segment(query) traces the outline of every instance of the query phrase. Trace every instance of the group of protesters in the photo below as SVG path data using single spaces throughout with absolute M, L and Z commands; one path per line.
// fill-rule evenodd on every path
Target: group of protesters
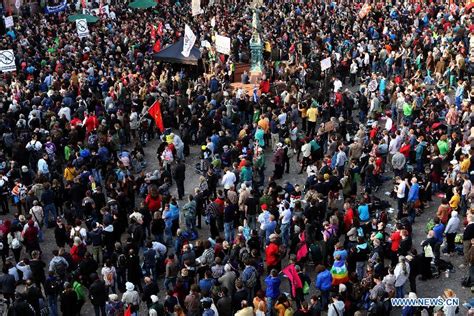
M 459 268 L 464 280 L 455 288 L 431 293 L 451 300 L 474 284 L 474 210 L 470 202 L 474 194 L 474 108 L 471 76 L 474 72 L 473 16 L 469 7 L 452 3 L 395 1 L 370 5 L 356 2 L 290 1 L 219 1 L 201 2 L 202 12 L 192 17 L 190 1 L 159 1 L 154 8 L 143 10 L 129 9 L 126 3 L 112 1 L 106 14 L 89 26 L 90 36 L 80 38 L 67 18 L 76 8 L 75 2 L 65 11 L 46 14 L 24 11 L 1 38 L 0 49 L 14 49 L 17 71 L 3 73 L 0 82 L 0 198 L 3 217 L 0 226 L 2 267 L 0 290 L 10 315 L 79 315 L 92 306 L 96 315 L 256 316 L 347 315 L 451 315 L 473 313 L 473 299 L 462 306 L 393 307 L 391 298 L 418 298 L 417 285 Z M 201 46 L 202 68 L 155 62 L 154 53 L 183 37 L 185 24 L 194 31 Z M 263 45 L 263 72 L 248 92 L 244 86 L 251 80 L 249 71 L 237 76 L 236 66 L 251 61 L 250 41 L 254 32 L 259 30 Z M 214 44 L 217 33 L 232 38 L 229 56 L 217 51 Z M 420 246 L 414 242 L 415 226 L 426 228 L 426 236 Z M 158 125 L 148 111 L 159 103 L 162 116 Z M 189 186 L 189 172 L 200 173 L 196 187 Z M 449 260 L 462 255 L 462 265 L 456 268 Z M 256 9 L 260 27 L 251 24 Z M 430 220 L 420 225 L 419 215 Z

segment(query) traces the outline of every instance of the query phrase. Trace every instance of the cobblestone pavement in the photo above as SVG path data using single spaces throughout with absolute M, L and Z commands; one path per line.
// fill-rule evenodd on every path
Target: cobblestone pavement
M 461 269 L 457 267 L 462 263 L 461 257 L 447 257 L 443 256 L 443 259 L 451 261 L 455 267 L 455 272 L 450 274 L 448 279 L 443 273 L 439 278 L 426 281 L 417 281 L 418 297 L 436 297 L 442 294 L 444 288 L 451 288 L 456 292 L 462 303 L 473 296 L 470 290 L 461 286 L 461 281 L 468 269 Z M 429 208 L 419 217 L 417 217 L 413 228 L 413 244 L 420 250 L 419 244 L 425 237 L 425 225 L 429 219 L 435 214 L 435 210 L 439 203 L 439 199 L 435 197 Z M 186 174 L 185 189 L 187 194 L 193 191 L 194 187 L 198 185 L 199 179 L 199 174 L 195 171 L 194 166 L 199 160 L 199 149 L 196 147 L 192 147 L 190 156 L 186 158 Z M 43 258 L 47 264 L 51 258 L 51 251 L 56 248 L 54 237 L 53 229 L 46 229 L 44 241 L 41 245 L 44 254 Z M 304 184 L 305 180 L 305 175 L 298 175 L 299 167 L 296 161 L 296 157 L 292 157 L 290 165 L 290 173 L 284 175 L 284 181 L 289 181 L 294 184 Z M 157 165 L 156 154 L 156 149 L 158 145 L 158 140 L 152 140 L 145 149 L 145 156 L 148 163 L 147 167 L 147 171 L 151 171 L 155 169 Z M 394 208 L 397 203 L 384 193 L 392 189 L 392 182 L 387 180 L 376 194 L 380 198 L 387 200 Z M 317 294 L 314 285 L 314 281 L 315 275 L 313 266 L 307 265 L 307 272 L 310 276 L 312 281 L 311 291 L 310 295 Z M 266 154 L 267 167 L 265 173 L 268 178 L 273 171 L 273 165 L 271 162 L 271 152 L 267 151 Z M 91 305 L 88 301 L 81 310 L 81 315 L 91 315 L 94 313 Z M 200 238 L 209 238 L 209 233 L 208 226 L 204 224 L 200 232 Z M 283 291 L 289 292 L 289 287 L 287 282 L 282 282 L 282 287 Z M 159 297 L 163 298 L 163 282 L 159 279 L 159 286 L 161 291 Z M 146 315 L 146 309 L 143 304 L 139 315 Z M 395 310 L 391 315 L 398 315 L 399 311 Z M 175 186 L 171 193 L 177 194 Z M 462 314 L 466 314 L 466 310 L 462 308 Z M 408 284 L 405 290 L 408 291 Z

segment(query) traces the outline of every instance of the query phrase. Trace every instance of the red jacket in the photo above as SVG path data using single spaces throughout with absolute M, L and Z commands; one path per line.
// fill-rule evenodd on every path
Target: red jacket
M 279 255 L 279 247 L 276 243 L 272 242 L 266 247 L 265 254 L 266 252 L 266 262 L 267 266 L 274 266 L 278 264 L 280 260 Z
M 150 212 L 154 212 L 159 210 L 161 207 L 161 200 L 160 196 L 158 196 L 155 198 L 154 198 L 149 194 L 148 194 L 145 200 L 145 204 Z

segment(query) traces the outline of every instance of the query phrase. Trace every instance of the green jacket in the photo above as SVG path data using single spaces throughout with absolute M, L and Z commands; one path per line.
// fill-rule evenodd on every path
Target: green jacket
M 80 283 L 76 281 L 74 281 L 73 286 L 73 288 L 77 295 L 78 300 L 82 300 L 84 301 L 86 300 L 85 287 Z

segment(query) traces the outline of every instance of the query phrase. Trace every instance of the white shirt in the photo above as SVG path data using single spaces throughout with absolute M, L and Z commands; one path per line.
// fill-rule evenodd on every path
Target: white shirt
M 60 119 L 63 115 L 64 115 L 67 120 L 70 121 L 71 121 L 71 111 L 69 107 L 63 107 L 59 110 L 58 115 Z
M 303 155 L 303 157 L 307 158 L 311 156 L 311 145 L 309 142 L 307 143 L 303 145 L 302 144 L 301 151 Z
M 387 117 L 385 125 L 385 130 L 390 131 L 392 128 L 393 124 L 393 120 L 389 117 Z
M 394 138 L 390 140 L 389 147 L 389 153 L 393 155 L 397 152 L 398 152 L 398 140 L 395 138 Z
M 398 186 L 397 193 L 397 198 L 403 199 L 405 197 L 406 187 L 407 186 L 406 181 L 402 181 Z
M 291 222 L 292 214 L 290 209 L 289 208 L 282 210 L 281 216 L 280 214 L 282 224 L 287 224 Z
M 226 172 L 223 177 L 221 183 L 224 187 L 225 189 L 229 189 L 235 183 L 236 179 L 236 177 L 234 173 L 229 170 L 229 171 Z
M 334 82 L 334 92 L 336 92 L 342 88 L 342 82 L 338 79 L 337 78 Z
M 26 149 L 29 150 L 33 150 L 37 151 L 41 150 L 42 146 L 41 142 L 40 142 L 36 140 L 32 140 L 26 145 Z

